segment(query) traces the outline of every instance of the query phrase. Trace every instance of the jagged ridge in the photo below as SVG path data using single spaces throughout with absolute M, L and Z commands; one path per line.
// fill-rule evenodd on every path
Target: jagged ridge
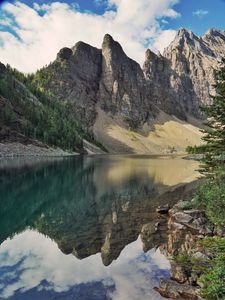
M 40 73 L 45 74 L 50 73 L 53 81 L 43 84 L 44 88 L 50 89 L 57 96 L 74 103 L 76 117 L 81 118 L 87 127 L 92 127 L 96 118 L 96 104 L 100 105 L 103 110 L 123 118 L 136 128 L 151 120 L 159 109 L 183 119 L 190 115 L 201 118 L 200 105 L 210 103 L 209 94 L 212 90 L 214 72 L 225 52 L 225 32 L 211 29 L 202 37 L 198 37 L 192 32 L 182 28 L 178 32 L 174 40 L 165 50 L 163 55 L 156 55 L 148 49 L 146 53 L 146 58 L 142 69 L 135 61 L 127 57 L 120 44 L 107 34 L 104 38 L 101 50 L 80 42 L 71 49 L 65 48 L 60 51 L 55 62 L 47 68 L 41 70 Z M 60 73 L 52 67 L 58 63 L 60 69 Z

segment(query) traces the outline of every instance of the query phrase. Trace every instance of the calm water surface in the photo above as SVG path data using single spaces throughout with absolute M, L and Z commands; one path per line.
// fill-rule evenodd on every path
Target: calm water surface
M 166 234 L 143 234 L 143 228 L 149 228 L 157 222 L 155 208 L 159 205 L 179 200 L 187 187 L 197 176 L 198 163 L 178 158 L 155 158 L 144 156 L 100 156 L 96 157 L 82 157 L 46 160 L 34 159 L 0 159 L 0 299 L 44 299 L 48 300 L 55 299 L 101 300 L 105 299 L 126 300 L 137 300 L 142 299 L 159 300 L 163 298 L 152 289 L 158 285 L 160 277 L 169 277 L 170 264 L 157 248 L 164 240 Z

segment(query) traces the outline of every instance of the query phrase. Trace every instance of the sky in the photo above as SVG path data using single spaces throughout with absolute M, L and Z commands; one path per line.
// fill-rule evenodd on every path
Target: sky
M 102 39 L 106 33 L 111 34 L 115 40 L 119 41 L 127 55 L 142 64 L 144 60 L 146 48 L 162 52 L 174 38 L 178 29 L 182 27 L 192 31 L 199 36 L 204 34 L 210 28 L 225 30 L 225 0 L 54 0 L 42 1 L 20 0 L 16 1 L 0 1 L 0 61 L 27 73 L 33 72 L 54 60 L 59 50 L 64 47 L 71 47 L 81 40 L 101 49 Z

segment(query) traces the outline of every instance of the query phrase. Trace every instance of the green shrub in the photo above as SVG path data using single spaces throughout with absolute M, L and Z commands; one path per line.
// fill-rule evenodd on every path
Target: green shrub
M 214 236 L 216 237 L 206 237 L 203 239 L 199 241 L 198 240 L 198 245 L 202 247 L 208 251 L 209 251 L 212 256 L 220 255 L 221 254 L 225 253 L 225 238 L 221 237 L 220 237 Z
M 212 300 L 225 299 L 225 238 L 221 237 L 205 237 L 204 239 L 198 242 L 199 246 L 203 247 L 212 258 L 210 261 L 208 268 L 204 272 L 202 276 L 201 276 L 199 280 L 203 285 L 201 289 L 201 294 L 204 298 L 208 300 Z
M 225 254 L 222 254 L 213 259 L 211 268 L 200 277 L 200 282 L 202 282 L 203 286 L 201 289 L 201 295 L 208 300 L 214 300 L 221 299 L 221 300 L 225 299 Z
M 204 154 L 206 146 L 204 145 L 200 145 L 202 146 L 189 146 L 186 148 L 186 152 L 189 154 Z
M 177 254 L 179 255 L 174 256 L 173 259 L 175 263 L 181 266 L 187 267 L 185 266 L 192 266 L 190 265 L 191 261 L 191 260 L 189 256 L 181 251 Z
M 214 181 L 209 180 L 198 189 L 195 198 L 196 205 L 200 208 L 204 209 L 206 213 L 206 214 L 213 224 L 214 224 L 220 227 L 224 227 L 225 225 L 225 189 L 224 178 L 220 178 L 222 179 L 212 180 Z

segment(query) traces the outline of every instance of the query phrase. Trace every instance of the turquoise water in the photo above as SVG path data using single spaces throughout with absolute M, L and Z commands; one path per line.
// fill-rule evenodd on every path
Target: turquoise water
M 144 225 L 157 223 L 155 208 L 159 205 L 178 200 L 181 196 L 185 185 L 190 183 L 196 176 L 197 163 L 177 158 L 157 158 L 137 156 L 98 156 L 96 157 L 80 157 L 60 159 L 9 159 L 0 160 L 0 299 L 99 299 L 133 300 L 140 299 L 164 299 L 152 289 L 158 285 L 160 277 L 169 277 L 170 263 L 156 248 L 166 239 L 165 234 L 145 237 L 141 232 Z

